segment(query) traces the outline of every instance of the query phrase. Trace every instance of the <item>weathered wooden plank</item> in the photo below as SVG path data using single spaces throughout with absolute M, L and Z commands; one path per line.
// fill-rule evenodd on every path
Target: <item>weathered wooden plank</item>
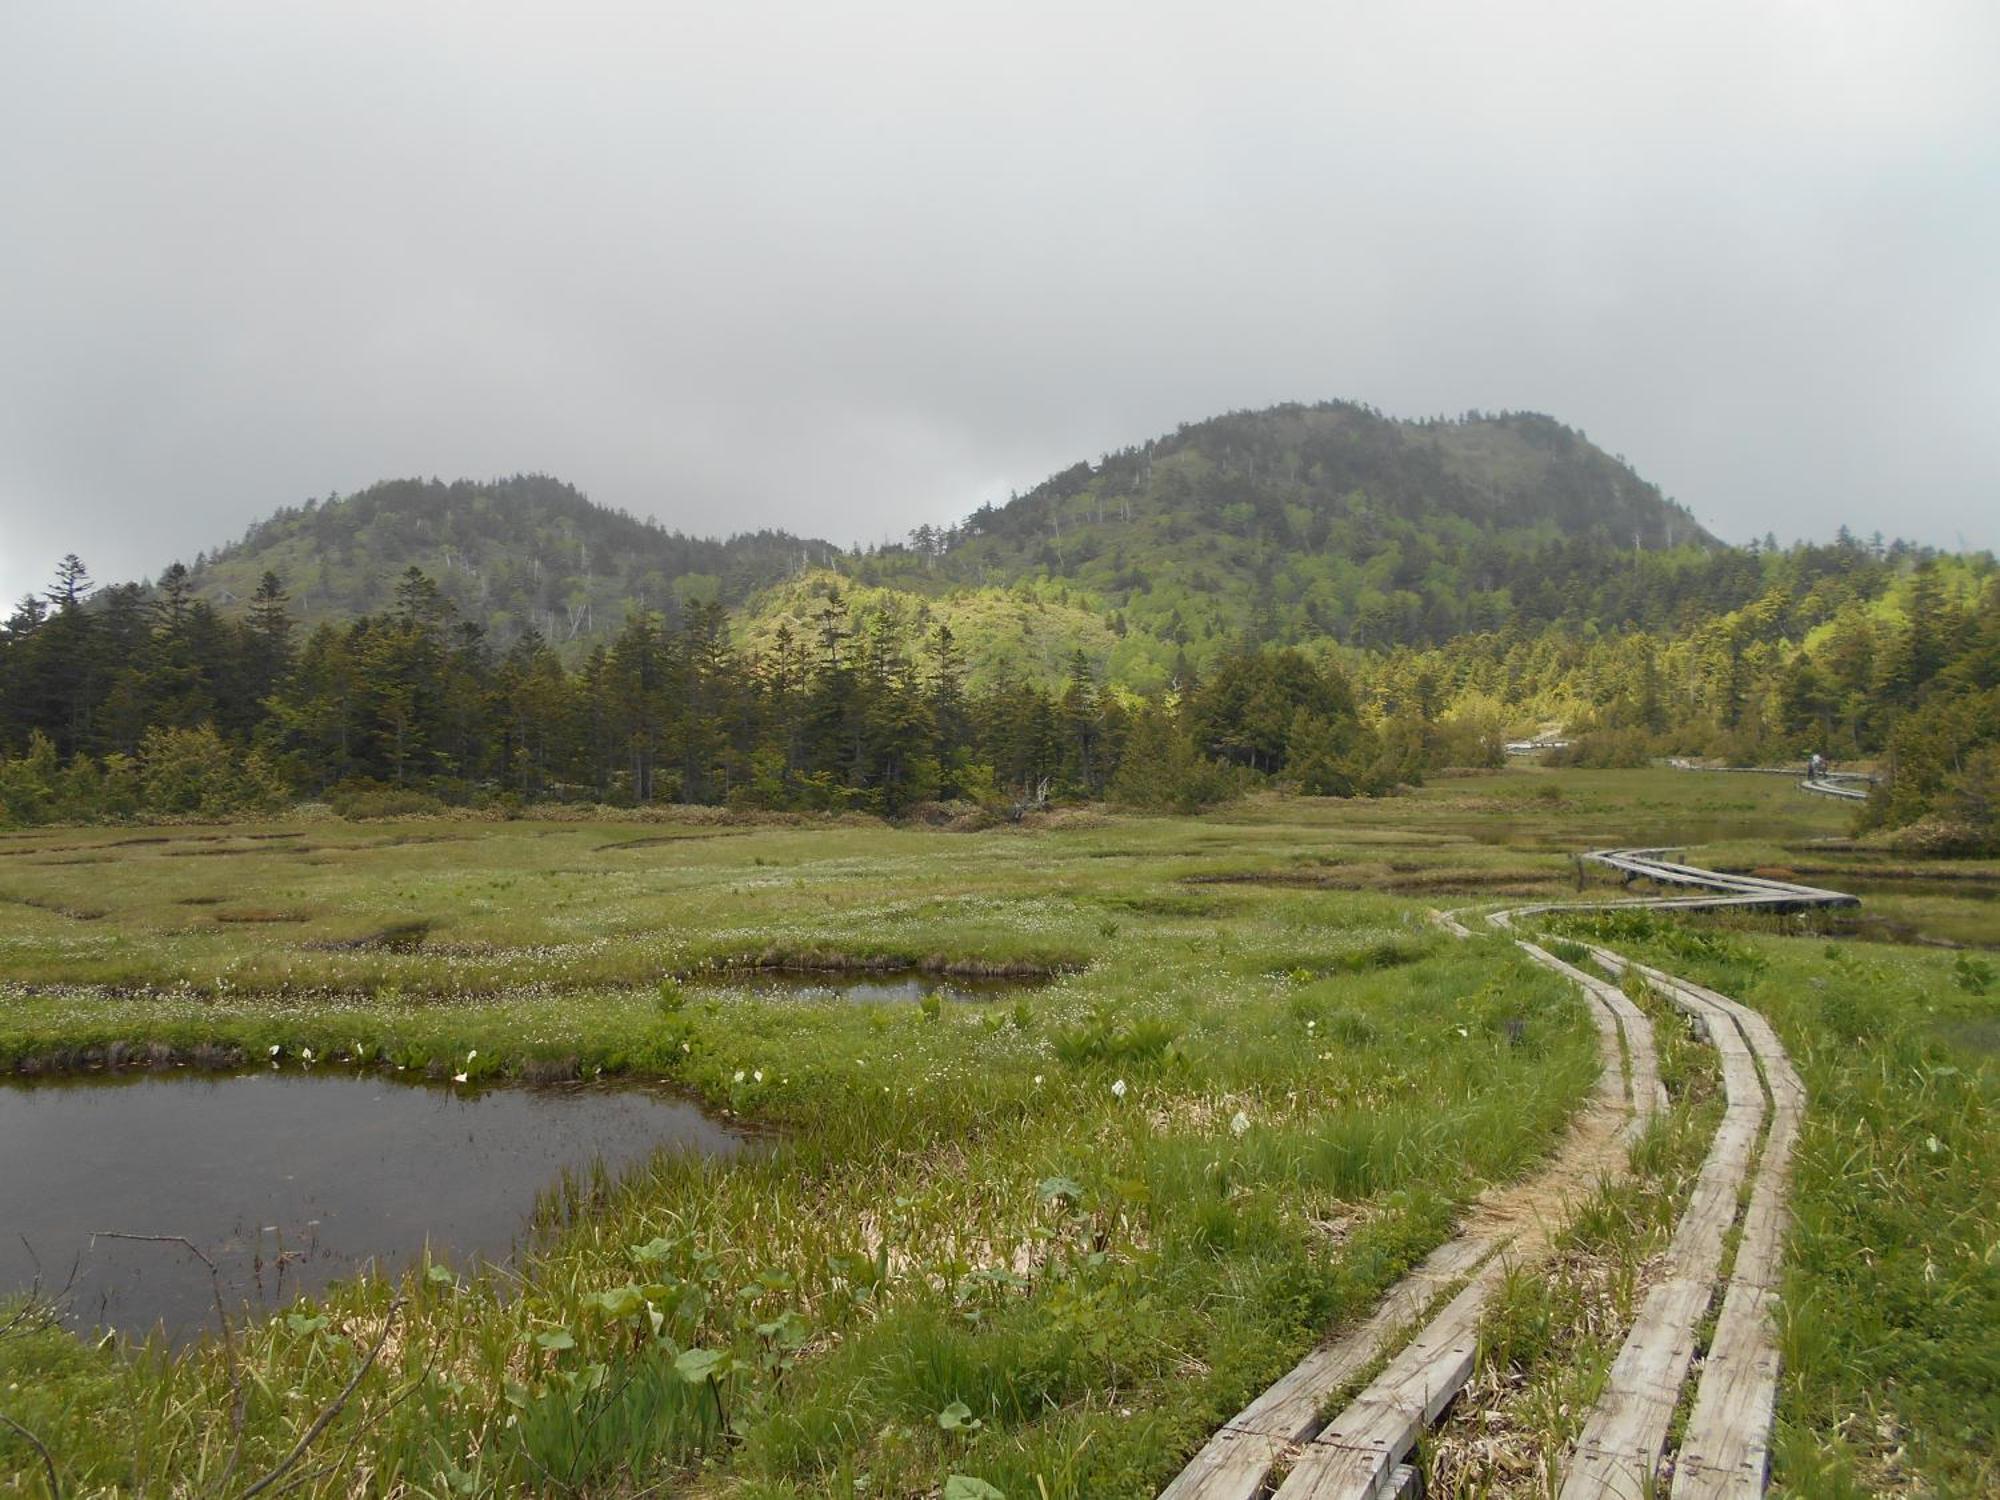
M 1391 1290 L 1365 1320 L 1339 1338 L 1317 1348 L 1221 1429 L 1162 1493 L 1161 1500 L 1249 1500 L 1259 1494 L 1278 1456 L 1321 1429 L 1325 1404 L 1385 1351 L 1395 1335 L 1409 1327 L 1442 1291 L 1472 1272 L 1497 1247 L 1496 1235 L 1463 1234 L 1434 1251 Z
M 1650 1100 L 1641 1105 L 1643 1115 L 1648 1118 L 1665 1110 L 1668 1102 L 1665 1088 L 1659 1077 L 1656 1042 L 1651 1021 L 1622 991 L 1606 984 L 1602 989 L 1607 1004 L 1612 1006 L 1631 1045 L 1630 1049 L 1635 1101 Z M 1594 960 L 1614 975 L 1622 975 L 1626 966 L 1623 957 L 1593 945 L 1589 950 Z
M 1490 1262 L 1440 1314 L 1388 1364 L 1380 1376 L 1310 1443 L 1278 1492 L 1282 1495 L 1383 1494 L 1396 1482 L 1397 1463 L 1470 1375 L 1475 1357 L 1477 1318 L 1506 1271 L 1498 1260 Z M 1621 1066 L 1619 1019 L 1604 996 L 1609 987 L 1525 943 L 1532 956 L 1573 977 L 1591 995 L 1600 1044 L 1599 1096 L 1606 1108 L 1628 1115 L 1631 1110 Z M 1309 1362 L 1238 1419 L 1269 1434 L 1294 1435 L 1306 1413 L 1287 1384 L 1323 1390 L 1330 1384 L 1308 1368 Z M 1218 1494 L 1205 1481 L 1228 1462 L 1230 1485 L 1241 1485 L 1240 1471 L 1260 1467 L 1270 1450 L 1236 1443 L 1228 1459 L 1219 1453 L 1187 1479 L 1177 1498 Z M 1638 1043 L 1656 1077 L 1649 1031 Z M 1231 1495 L 1255 1495 L 1255 1490 L 1231 1489 Z
M 1161 1494 L 1161 1500 L 1253 1500 L 1263 1493 L 1268 1474 L 1291 1445 L 1277 1437 L 1225 1427 L 1217 1431 Z
M 1677 1458 L 1672 1494 L 1675 1500 L 1735 1500 L 1762 1495 L 1768 1475 L 1769 1445 L 1780 1365 L 1774 1330 L 1775 1292 L 1743 1281 L 1731 1282 L 1704 1365 L 1693 1410 Z
M 1800 780 L 1797 784 L 1802 791 L 1843 800 L 1866 801 L 1871 793 L 1864 787 L 1843 785 L 1828 779 L 1815 780 L 1810 778 Z
M 1846 894 L 1763 877 L 1725 873 L 1657 857 L 1663 850 L 1608 850 L 1584 855 L 1585 859 L 1611 868 L 1630 878 L 1645 878 L 1661 884 L 1696 886 L 1731 893 L 1732 898 L 1754 898 L 1747 904 L 1792 906 L 1807 905 L 1856 905 L 1858 899 Z
M 1690 984 L 1692 990 L 1729 1011 L 1757 1053 L 1771 1098 L 1772 1118 L 1724 1300 L 1677 1459 L 1673 1495 L 1684 1500 L 1732 1500 L 1761 1494 L 1768 1475 L 1769 1447 L 1780 1362 L 1775 1329 L 1776 1285 L 1780 1274 L 1791 1161 L 1803 1112 L 1804 1090 L 1767 1019 L 1729 997 Z
M 1670 1423 L 1695 1347 L 1695 1330 L 1710 1301 L 1712 1282 L 1708 1277 L 1681 1277 L 1657 1283 L 1647 1294 L 1631 1332 L 1614 1361 L 1603 1391 L 1580 1434 L 1560 1491 L 1565 1500 L 1598 1500 L 1607 1495 L 1641 1496 L 1649 1492 L 1666 1446 Z
M 1417 1320 L 1441 1292 L 1474 1271 L 1496 1249 L 1499 1237 L 1473 1232 L 1446 1243 L 1397 1284 L 1353 1334 L 1315 1351 L 1250 1405 L 1231 1426 L 1281 1436 L 1290 1441 L 1300 1441 L 1318 1431 L 1325 1403 L 1378 1357 L 1392 1336 Z
M 1764 1090 L 1748 1043 L 1728 1010 L 1650 970 L 1647 975 L 1677 1004 L 1703 1018 L 1721 1062 L 1726 1109 L 1668 1250 L 1669 1277 L 1650 1290 L 1578 1438 L 1561 1491 L 1564 1500 L 1586 1500 L 1617 1493 L 1643 1494 L 1652 1484 L 1665 1450 L 1671 1419 L 1695 1351 L 1695 1332 L 1711 1301 L 1727 1233 L 1735 1219 L 1743 1182 L 1750 1168 L 1765 1114 Z
M 1568 978 L 1595 1002 L 1589 1009 L 1599 1038 L 1600 1071 L 1597 1086 L 1598 1095 L 1611 1103 L 1630 1108 L 1634 1102 L 1625 1076 L 1621 1029 L 1617 1014 L 1605 999 L 1608 986 L 1531 943 L 1517 939 L 1516 944 L 1536 962 Z
M 1464 1232 L 1436 1250 L 1394 1287 L 1364 1322 L 1313 1351 L 1214 1434 L 1162 1494 L 1162 1500 L 1249 1500 L 1260 1493 L 1273 1466 L 1288 1447 L 1310 1437 L 1325 1425 L 1322 1414 L 1327 1402 L 1392 1345 L 1393 1337 L 1415 1321 L 1447 1286 L 1471 1274 L 1502 1246 L 1521 1237 L 1539 1251 L 1547 1225 L 1535 1224 L 1524 1234 L 1510 1216 L 1509 1199 L 1523 1193 L 1540 1201 L 1567 1188 L 1586 1188 L 1602 1168 L 1601 1153 L 1587 1132 L 1567 1143 L 1557 1162 L 1533 1182 L 1502 1191 L 1494 1202 L 1483 1203 Z M 1600 1041 L 1599 1109 L 1627 1118 L 1633 1110 L 1621 1069 L 1620 1023 L 1608 996 L 1630 1006 L 1615 990 L 1524 943 L 1532 954 L 1575 979 L 1597 1000 L 1592 1010 Z M 1644 1077 L 1657 1078 L 1649 1027 L 1629 1047 Z M 1443 914 L 1433 914 L 1449 929 L 1466 930 Z
M 1732 998 L 1645 966 L 1636 967 L 1674 1003 L 1702 1019 L 1721 1056 L 1730 1112 L 1748 1122 L 1739 1100 L 1768 1097 L 1770 1125 L 1758 1156 L 1737 1253 L 1676 1466 L 1675 1497 L 1754 1496 L 1764 1489 L 1778 1370 L 1773 1311 L 1781 1267 L 1791 1160 L 1805 1104 L 1804 1088 L 1767 1019 Z M 1662 1439 L 1693 1351 L 1677 1323 L 1698 1316 L 1699 1271 L 1719 1249 L 1718 1223 L 1725 1233 L 1741 1185 L 1726 1196 L 1708 1166 L 1743 1152 L 1744 1133 L 1726 1118 L 1675 1239 L 1671 1264 L 1684 1273 L 1680 1308 L 1662 1293 L 1659 1306 L 1642 1308 L 1641 1319 L 1615 1365 L 1606 1398 L 1593 1410 L 1562 1489 L 1564 1495 L 1649 1494 L 1664 1450 Z M 1778 909 L 1859 904 L 1854 896 L 1778 881 L 1723 875 L 1657 857 L 1667 850 L 1605 851 L 1601 864 L 1668 883 L 1703 884 L 1726 893 L 1721 897 L 1628 903 L 1675 911 L 1732 907 Z M 1593 955 L 1613 973 L 1623 972 L 1624 959 L 1597 948 Z
M 1733 1080 L 1725 1070 L 1725 1085 L 1732 1095 L 1667 1253 L 1670 1274 L 1713 1277 L 1718 1273 L 1726 1234 L 1736 1217 L 1743 1183 L 1751 1162 L 1765 1110 L 1753 1071 L 1747 1080 L 1741 1076 L 1745 1066 Z M 1749 1097 L 1737 1102 L 1744 1091 Z
M 1476 1357 L 1478 1324 L 1488 1300 L 1504 1279 L 1505 1267 L 1498 1259 L 1489 1262 L 1467 1285 L 1304 1450 L 1276 1492 L 1276 1500 L 1366 1500 L 1388 1493 L 1397 1465 L 1470 1377 Z

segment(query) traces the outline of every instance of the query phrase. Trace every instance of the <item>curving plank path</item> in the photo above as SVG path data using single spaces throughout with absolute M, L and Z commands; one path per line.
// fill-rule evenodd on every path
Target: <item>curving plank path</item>
M 1650 1021 L 1616 988 L 1523 941 L 1531 958 L 1568 976 L 1590 996 L 1599 1042 L 1600 1073 L 1596 1090 L 1549 1167 L 1533 1177 L 1482 1196 L 1458 1234 L 1430 1254 L 1360 1323 L 1316 1349 L 1217 1432 L 1163 1493 L 1162 1500 L 1252 1500 L 1269 1492 L 1272 1473 L 1305 1442 L 1331 1442 L 1323 1415 L 1328 1403 L 1369 1366 L 1405 1342 L 1434 1302 L 1457 1291 L 1418 1341 L 1405 1347 L 1389 1370 L 1406 1372 L 1411 1383 L 1396 1400 L 1377 1403 L 1364 1451 L 1371 1476 L 1391 1478 L 1419 1432 L 1471 1373 L 1477 1316 L 1510 1267 L 1539 1257 L 1570 1204 L 1629 1170 L 1627 1147 L 1664 1106 Z M 1456 1374 L 1446 1389 L 1430 1368 L 1440 1359 Z M 1471 935 L 1452 917 L 1438 919 L 1459 937 Z
M 1670 1427 L 1695 1356 L 1699 1327 L 1721 1285 L 1724 1296 L 1674 1464 L 1672 1494 L 1678 1500 L 1761 1495 L 1765 1485 L 1778 1367 L 1774 1317 L 1791 1157 L 1804 1104 L 1803 1087 L 1767 1021 L 1728 997 L 1590 944 L 1590 958 L 1608 974 L 1633 972 L 1695 1022 L 1720 1055 L 1725 1112 L 1666 1256 L 1666 1274 L 1646 1295 L 1569 1459 L 1561 1492 L 1565 1500 L 1631 1499 L 1658 1494 Z M 1620 989 L 1517 937 L 1528 956 L 1570 979 L 1592 1000 L 1602 1064 L 1598 1089 L 1553 1165 L 1535 1178 L 1492 1195 L 1461 1231 L 1394 1287 L 1367 1320 L 1321 1347 L 1222 1428 L 1164 1492 L 1161 1500 L 1321 1500 L 1401 1494 L 1417 1481 L 1404 1459 L 1471 1376 L 1479 1320 L 1510 1266 L 1531 1262 L 1548 1248 L 1548 1208 L 1628 1170 L 1623 1149 L 1664 1106 L 1650 1023 Z M 1488 923 L 1507 931 L 1515 918 L 1552 910 L 1741 908 L 1783 911 L 1859 904 L 1844 893 L 1764 878 L 1723 874 L 1666 858 L 1672 849 L 1601 850 L 1586 857 L 1624 876 L 1704 894 L 1518 908 L 1489 914 Z M 1382 1371 L 1329 1420 L 1320 1413 L 1364 1369 L 1387 1355 Z M 1730 1273 L 1721 1269 L 1748 1183 L 1748 1204 Z M 1455 935 L 1471 936 L 1455 916 L 1438 917 Z M 1418 1322 L 1455 1285 L 1450 1301 Z M 1621 1148 L 1606 1160 L 1607 1135 Z
M 1881 779 L 1876 774 L 1867 772 L 1824 771 L 1815 779 L 1807 768 L 1779 767 L 1723 767 L 1699 765 L 1684 757 L 1673 757 L 1667 763 L 1674 769 L 1718 774 L 1779 775 L 1795 778 L 1799 789 L 1809 793 L 1850 801 L 1867 801 L 1871 788 Z

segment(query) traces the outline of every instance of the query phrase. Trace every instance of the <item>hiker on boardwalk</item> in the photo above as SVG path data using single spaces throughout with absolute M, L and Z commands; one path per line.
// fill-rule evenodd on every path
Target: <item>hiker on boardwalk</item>
M 1815 752 L 1810 756 L 1807 772 L 1807 779 L 1814 782 L 1824 779 L 1826 771 L 1826 762 L 1822 754 Z

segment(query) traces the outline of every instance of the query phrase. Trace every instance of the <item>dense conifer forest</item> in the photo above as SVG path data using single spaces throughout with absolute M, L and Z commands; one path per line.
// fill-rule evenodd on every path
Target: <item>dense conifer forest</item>
M 1579 762 L 1609 766 L 1686 753 L 1745 763 L 1822 754 L 1880 760 L 1886 777 L 1861 819 L 1944 849 L 1992 845 L 2000 781 L 2000 576 L 1993 561 L 1840 534 L 1826 543 L 1724 547 L 1622 463 L 1549 418 L 1509 413 L 1403 423 L 1353 405 L 1232 414 L 1073 469 L 955 526 L 856 551 L 771 531 L 719 541 L 691 539 L 594 505 L 571 487 L 534 475 L 484 484 L 401 481 L 279 512 L 234 546 L 168 568 L 154 583 L 93 587 L 85 564 L 70 556 L 0 627 L 0 816 L 11 822 L 149 814 L 223 814 L 307 797 L 353 811 L 559 799 L 629 805 L 664 801 L 896 815 L 942 803 L 1010 812 L 1064 798 L 1195 809 L 1267 780 L 1315 795 L 1379 795 L 1445 766 L 1494 763 L 1507 737 L 1561 730 Z

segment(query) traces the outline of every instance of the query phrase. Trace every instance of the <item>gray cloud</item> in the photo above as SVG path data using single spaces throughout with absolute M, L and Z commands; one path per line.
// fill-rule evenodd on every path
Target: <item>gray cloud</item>
M 17 596 L 75 548 L 103 579 L 135 575 L 234 535 L 273 506 L 399 474 L 558 473 L 602 500 L 701 533 L 770 525 L 865 542 L 956 515 L 1072 461 L 1228 408 L 1345 395 L 1406 415 L 1501 407 L 1546 409 L 1627 457 L 1727 537 L 1829 535 L 1836 526 L 2000 546 L 2000 91 L 2000 13 L 1987 4 L 915 5 L 66 4 L 21 0 L 0 18 L 0 589 Z

